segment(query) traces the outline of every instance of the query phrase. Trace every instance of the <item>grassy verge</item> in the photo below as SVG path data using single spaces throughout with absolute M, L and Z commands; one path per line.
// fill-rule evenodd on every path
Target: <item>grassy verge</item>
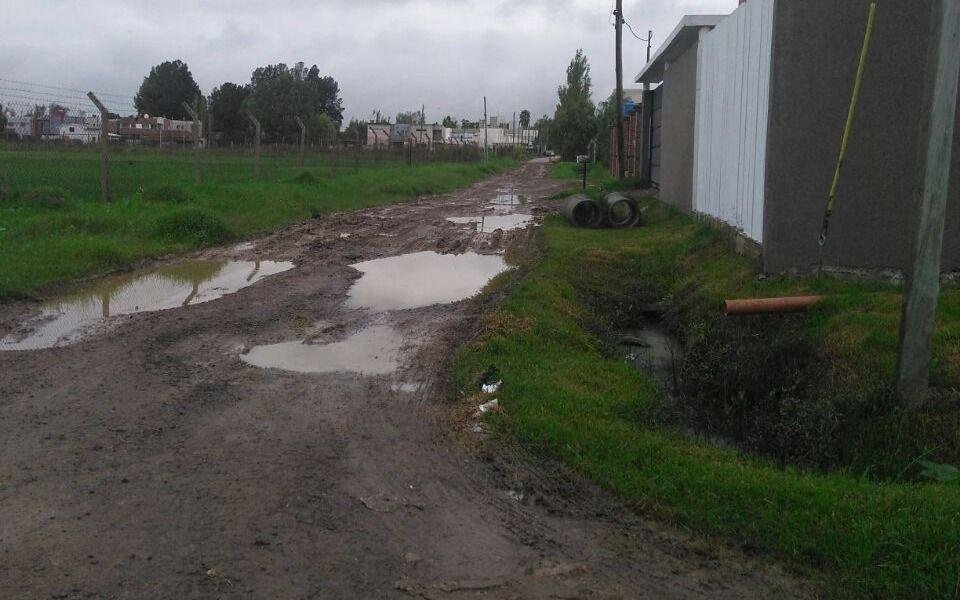
M 194 185 L 190 157 L 125 153 L 112 167 L 119 191 L 110 205 L 97 202 L 97 154 L 68 150 L 39 152 L 0 152 L 0 257 L 0 300 L 30 294 L 45 287 L 121 267 L 140 259 L 248 237 L 315 215 L 403 201 L 420 195 L 452 191 L 517 164 L 511 159 L 492 159 L 489 163 L 421 164 L 413 168 L 389 164 L 364 168 L 358 172 L 343 167 L 333 176 L 324 163 L 297 170 L 294 158 L 270 157 L 263 180 L 253 181 L 251 164 L 208 165 L 207 182 Z
M 896 340 L 898 289 L 886 285 L 780 279 L 758 281 L 752 261 L 733 255 L 720 235 L 662 207 L 648 209 L 645 228 L 628 231 L 575 231 L 554 217 L 543 227 L 544 258 L 489 319 L 481 338 L 460 351 L 454 364 L 458 381 L 467 389 L 492 364 L 506 383 L 498 394 L 505 413 L 495 424 L 536 452 L 558 458 L 647 511 L 705 534 L 720 536 L 822 575 L 832 597 L 953 597 L 960 572 L 960 486 L 871 476 L 865 463 L 914 464 L 918 448 L 893 440 L 883 451 L 896 446 L 904 456 L 871 461 L 870 449 L 889 433 L 864 406 L 889 377 Z M 706 414 L 736 422 L 741 411 L 774 412 L 791 427 L 768 432 L 790 434 L 794 425 L 806 437 L 821 432 L 804 421 L 834 423 L 829 442 L 860 450 L 834 460 L 840 466 L 818 470 L 785 466 L 788 461 L 765 458 L 676 432 L 673 414 L 693 412 L 694 422 Z M 715 395 L 694 406 L 673 404 L 653 383 L 611 352 L 603 332 L 629 319 L 638 304 L 653 302 L 670 306 L 667 316 L 689 352 L 681 375 L 689 392 L 702 389 Z M 715 318 L 719 298 L 804 292 L 842 293 L 806 316 L 738 321 Z M 945 289 L 937 338 L 936 378 L 941 384 L 956 381 L 956 338 L 960 320 L 960 293 Z M 774 379 L 767 372 L 795 377 L 772 394 L 759 391 Z M 826 419 L 818 414 L 819 400 L 828 404 Z M 817 368 L 827 384 L 813 386 Z M 868 435 L 857 428 L 857 422 L 874 432 Z

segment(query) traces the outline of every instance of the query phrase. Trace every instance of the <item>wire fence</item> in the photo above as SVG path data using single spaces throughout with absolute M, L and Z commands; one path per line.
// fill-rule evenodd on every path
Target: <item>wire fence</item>
M 304 179 L 320 181 L 373 168 L 410 168 L 433 163 L 477 162 L 486 157 L 521 153 L 519 144 L 495 146 L 487 149 L 461 138 L 443 135 L 443 129 L 432 126 L 411 126 L 398 133 L 371 126 L 365 134 L 347 136 L 337 131 L 311 132 L 302 122 L 300 139 L 271 140 L 269 133 L 253 126 L 254 117 L 239 131 L 225 132 L 200 111 L 192 121 L 138 115 L 131 99 L 113 94 L 86 95 L 77 90 L 0 79 L 0 107 L 3 125 L 0 141 L 0 200 L 46 189 L 62 190 L 79 199 L 118 199 L 161 185 L 276 182 L 290 182 Z

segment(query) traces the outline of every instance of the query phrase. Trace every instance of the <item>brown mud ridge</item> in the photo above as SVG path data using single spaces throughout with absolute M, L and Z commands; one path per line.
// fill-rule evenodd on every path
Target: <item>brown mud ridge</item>
M 479 450 L 469 450 L 453 435 L 449 362 L 453 349 L 477 331 L 485 306 L 477 300 L 464 300 L 501 269 L 504 248 L 530 242 L 529 218 L 492 219 L 495 228 L 456 217 L 530 215 L 536 223 L 553 205 L 544 199 L 561 189 L 535 161 L 454 194 L 312 220 L 240 246 L 197 253 L 204 266 L 156 283 L 176 298 L 144 313 L 127 279 L 112 285 L 108 302 L 130 308 L 48 348 L 0 353 L 0 598 L 616 598 L 795 597 L 809 595 L 809 588 L 776 568 L 715 543 L 707 543 L 647 521 L 558 466 L 530 466 L 479 433 Z M 238 285 L 211 295 L 209 280 L 237 260 L 241 274 L 259 261 L 292 262 L 246 287 Z M 45 323 L 40 309 L 21 303 L 0 307 L 0 335 L 20 339 Z M 416 252 L 415 258 L 375 261 Z

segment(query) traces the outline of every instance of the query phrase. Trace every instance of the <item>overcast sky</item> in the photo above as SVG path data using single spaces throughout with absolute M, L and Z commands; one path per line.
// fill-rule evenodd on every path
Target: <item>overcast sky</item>
M 482 96 L 487 95 L 490 114 L 507 118 L 524 107 L 537 116 L 554 112 L 557 88 L 576 49 L 582 46 L 591 64 L 595 100 L 608 96 L 614 84 L 614 36 L 611 24 L 613 0 L 234 0 L 179 1 L 103 0 L 88 1 L 36 0 L 18 3 L 0 39 L 0 96 L 13 101 L 30 96 L 54 100 L 54 96 L 81 97 L 75 92 L 15 84 L 9 80 L 127 96 L 111 100 L 129 103 L 151 65 L 174 58 L 186 61 L 205 94 L 224 81 L 247 82 L 254 67 L 277 62 L 317 64 L 321 73 L 333 76 L 340 84 L 347 117 L 368 117 L 375 108 L 390 116 L 425 105 L 429 122 L 448 114 L 475 120 L 483 114 Z M 654 29 L 654 52 L 685 13 L 729 14 L 738 0 L 625 0 L 624 16 L 640 36 Z M 624 80 L 628 86 L 645 61 L 645 44 L 625 32 Z

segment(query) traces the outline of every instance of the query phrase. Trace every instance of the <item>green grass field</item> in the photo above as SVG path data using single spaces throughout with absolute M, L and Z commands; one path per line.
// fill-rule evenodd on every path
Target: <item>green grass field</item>
M 887 413 L 851 408 L 846 393 L 869 405 L 891 377 L 896 343 L 900 289 L 885 284 L 851 284 L 833 280 L 757 279 L 755 263 L 732 253 L 720 234 L 652 201 L 643 228 L 625 231 L 573 229 L 554 216 L 543 227 L 543 258 L 488 319 L 480 339 L 462 348 L 455 359 L 455 377 L 467 395 L 476 394 L 476 377 L 494 365 L 505 384 L 497 394 L 505 414 L 493 417 L 496 429 L 517 439 L 532 452 L 560 459 L 646 512 L 700 533 L 725 539 L 787 562 L 823 585 L 826 597 L 955 597 L 960 573 L 960 483 L 935 483 L 919 474 L 919 459 L 936 455 L 940 442 L 955 449 L 958 432 L 955 412 L 900 419 L 894 429 L 883 427 Z M 837 445 L 841 450 L 827 466 L 794 467 L 784 460 L 746 451 L 709 435 L 694 435 L 672 416 L 679 406 L 693 413 L 703 399 L 674 400 L 622 358 L 607 336 L 650 301 L 668 306 L 665 318 L 690 350 L 680 374 L 722 407 L 710 416 L 754 410 L 777 417 L 773 438 L 801 433 L 826 436 L 807 440 L 810 447 Z M 812 291 L 835 295 L 810 314 L 739 322 L 719 316 L 719 300 L 728 297 L 770 296 Z M 936 341 L 935 381 L 942 389 L 957 386 L 960 291 L 953 287 L 944 290 Z M 749 394 L 754 380 L 764 386 L 786 372 L 798 378 L 787 389 L 803 401 L 798 404 Z M 817 430 L 820 410 L 839 423 L 835 429 Z M 814 367 L 782 364 L 781 354 Z M 763 428 L 760 417 L 751 417 L 746 424 Z
M 252 158 L 234 155 L 204 156 L 205 183 L 195 184 L 191 153 L 160 154 L 149 151 L 116 151 L 111 157 L 113 201 L 107 205 L 99 202 L 99 155 L 86 149 L 16 151 L 0 148 L 0 299 L 32 295 L 77 278 L 106 272 L 145 258 L 246 238 L 314 215 L 404 201 L 421 195 L 451 191 L 516 165 L 516 161 L 506 158 L 491 159 L 489 163 L 426 163 L 408 167 L 395 161 L 364 165 L 356 172 L 351 160 L 342 160 L 334 172 L 326 157 L 311 157 L 301 170 L 293 157 L 264 156 L 261 179 L 254 179 Z

